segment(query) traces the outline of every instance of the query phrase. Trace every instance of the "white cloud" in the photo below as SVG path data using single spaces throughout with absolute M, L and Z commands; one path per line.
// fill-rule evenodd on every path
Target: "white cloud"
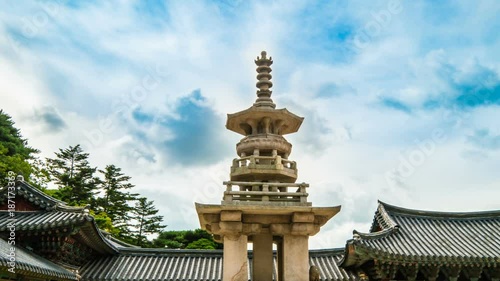
M 376 1 L 367 6 L 364 1 L 351 1 L 347 4 L 328 3 L 318 7 L 303 1 L 293 6 L 285 2 L 244 2 L 220 9 L 213 3 L 168 2 L 165 15 L 152 22 L 153 15 L 142 14 L 133 6 L 138 3 L 125 1 L 118 4 L 103 3 L 87 4 L 78 8 L 61 6 L 30 38 L 17 37 L 11 31 L 45 10 L 37 4 L 20 5 L 0 14 L 0 107 L 12 115 L 31 145 L 42 150 L 44 156 L 52 157 L 53 151 L 92 139 L 100 141 L 88 148 L 92 164 L 103 168 L 107 164 L 115 164 L 132 177 L 137 191 L 154 199 L 170 229 L 193 228 L 198 226 L 193 202 L 218 203 L 223 191 L 222 181 L 227 180 L 231 158 L 236 156 L 232 148 L 212 147 L 222 154 L 217 161 L 203 166 L 187 168 L 140 141 L 130 132 L 138 126 L 129 115 L 136 108 L 160 116 L 176 116 L 178 100 L 199 88 L 215 114 L 220 117 L 249 107 L 255 99 L 255 66 L 252 61 L 264 49 L 273 57 L 274 99 L 279 107 L 287 106 L 289 110 L 305 117 L 303 128 L 297 135 L 286 137 L 295 145 L 290 159 L 298 161 L 301 181 L 311 182 L 310 198 L 314 204 L 325 206 L 343 204 L 342 211 L 311 242 L 311 247 L 343 247 L 353 230 L 368 231 L 378 198 L 392 204 L 412 208 L 459 211 L 499 208 L 498 173 L 495 169 L 500 163 L 498 152 L 478 150 L 466 142 L 466 137 L 479 128 L 498 132 L 498 107 L 480 107 L 461 112 L 443 108 L 430 111 L 421 108 L 426 101 L 453 94 L 449 79 L 461 80 L 479 67 L 487 67 L 499 74 L 500 67 L 498 53 L 500 41 L 493 27 L 500 25 L 495 17 L 500 7 L 495 1 L 480 3 L 464 2 L 453 4 L 449 17 L 442 17 L 426 3 L 404 3 L 402 11 L 361 49 L 355 49 L 352 39 L 381 9 L 387 9 L 388 1 Z M 401 185 L 390 185 L 386 179 L 386 172 L 398 167 L 404 157 L 419 149 L 419 142 L 431 139 L 434 129 L 443 129 L 448 139 L 438 145 L 411 174 L 402 178 Z M 64 130 L 50 135 L 32 116 L 42 107 L 52 107 L 68 125 Z M 150 138 L 162 141 L 173 137 L 172 130 L 156 125 L 139 129 Z M 380 97 L 393 97 L 413 109 L 411 115 L 380 106 Z M 230 143 L 236 143 L 241 137 L 225 130 L 222 123 L 210 128 Z M 336 85 L 339 95 L 317 96 L 324 85 Z M 346 38 L 337 38 L 336 28 L 343 24 L 352 29 Z M 155 88 L 144 82 L 156 75 L 158 79 Z M 114 128 L 103 131 L 108 117 Z

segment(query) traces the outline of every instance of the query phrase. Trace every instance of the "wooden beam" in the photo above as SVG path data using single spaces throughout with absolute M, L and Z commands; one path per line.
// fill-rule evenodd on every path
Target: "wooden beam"
M 487 277 L 491 279 L 493 281 L 499 281 L 500 279 L 500 267 L 496 266 L 498 267 L 487 267 L 483 268 L 483 271 Z
M 462 273 L 464 276 L 472 281 L 477 281 L 481 276 L 483 267 L 479 265 L 477 266 L 471 266 L 462 268 Z
M 400 266 L 400 270 L 407 279 L 408 280 L 412 281 L 416 280 L 418 274 L 419 268 L 418 264 L 408 264 L 410 265 L 406 265 Z
M 461 271 L 461 267 L 457 265 L 453 265 L 455 266 L 445 266 L 441 268 L 441 270 L 446 277 L 451 281 L 457 281 Z
M 429 265 L 427 266 L 423 266 L 420 271 L 421 271 L 428 281 L 435 281 L 439 275 L 440 267 L 439 265 Z

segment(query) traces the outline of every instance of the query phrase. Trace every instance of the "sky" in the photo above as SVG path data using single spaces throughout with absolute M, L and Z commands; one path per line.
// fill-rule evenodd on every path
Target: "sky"
M 31 146 L 41 150 L 40 157 L 53 157 L 57 149 L 80 144 L 90 155 L 91 165 L 101 168 L 113 163 L 133 178 L 134 190 L 154 201 L 170 230 L 199 228 L 194 202 L 220 204 L 232 159 L 236 156 L 235 145 L 242 137 L 225 129 L 226 114 L 249 108 L 256 98 L 256 76 L 254 60 L 264 49 L 273 59 L 273 100 L 277 105 L 305 118 L 299 133 L 285 136 L 294 145 L 290 160 L 298 161 L 299 181 L 309 183 L 309 200 L 316 206 L 342 206 L 342 210 L 323 227 L 320 233 L 310 239 L 310 248 L 342 248 L 354 229 L 364 232 L 369 230 L 378 201 L 408 208 L 442 211 L 475 211 L 500 209 L 500 17 L 500 2 L 495 0 L 473 1 L 332 1 L 228 1 L 14 1 L 0 0 L 0 108 L 10 115 Z

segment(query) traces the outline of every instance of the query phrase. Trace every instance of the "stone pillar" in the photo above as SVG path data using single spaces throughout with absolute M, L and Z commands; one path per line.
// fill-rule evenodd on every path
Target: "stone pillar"
M 264 117 L 263 120 L 264 132 L 265 134 L 269 134 L 270 132 L 270 127 L 271 119 L 268 117 Z
M 283 243 L 282 239 L 280 239 L 276 242 L 277 248 L 277 266 L 278 270 L 277 274 L 278 276 L 277 281 L 283 281 L 284 279 L 284 264 L 283 247 Z
M 309 236 L 301 235 L 302 236 L 294 235 L 285 235 L 283 238 L 283 260 L 284 264 L 283 281 L 301 281 L 309 279 L 309 261 L 308 242 Z
M 223 264 L 223 281 L 248 281 L 248 265 L 247 244 L 248 240 L 246 235 L 241 235 L 239 236 L 224 236 Z
M 273 243 L 273 238 L 271 234 L 262 234 L 258 235 L 254 235 L 252 238 L 253 240 L 253 260 L 252 281 L 272 281 L 273 279 L 272 272 L 273 274 L 273 251 L 272 247 Z

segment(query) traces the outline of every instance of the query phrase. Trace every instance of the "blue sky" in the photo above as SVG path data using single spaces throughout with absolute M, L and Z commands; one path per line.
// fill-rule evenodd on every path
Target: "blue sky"
M 310 200 L 317 206 L 342 205 L 342 210 L 311 242 L 311 248 L 342 247 L 354 230 L 368 231 L 378 199 L 403 207 L 448 211 L 500 209 L 500 37 L 499 1 L 315 1 L 95 1 L 0 1 L 0 107 L 12 116 L 32 146 L 42 150 L 43 157 L 52 157 L 56 149 L 80 143 L 90 155 L 92 164 L 101 167 L 114 163 L 132 177 L 137 191 L 155 200 L 170 229 L 197 228 L 198 224 L 193 202 L 219 203 L 239 136 L 224 129 L 226 114 L 249 108 L 256 97 L 254 59 L 264 49 L 273 57 L 273 99 L 280 109 L 284 107 L 305 118 L 300 131 L 286 138 L 295 145 L 290 159 L 297 160 L 300 173 L 299 180 L 310 183 Z

